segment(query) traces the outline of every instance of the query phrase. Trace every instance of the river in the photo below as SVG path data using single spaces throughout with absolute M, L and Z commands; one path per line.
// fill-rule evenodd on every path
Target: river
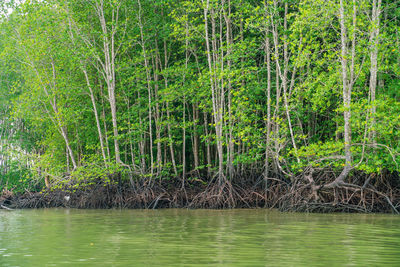
M 0 266 L 238 266 L 400 266 L 400 216 L 391 215 L 282 213 L 263 209 L 249 210 L 88 210 L 63 209 L 0 211 Z

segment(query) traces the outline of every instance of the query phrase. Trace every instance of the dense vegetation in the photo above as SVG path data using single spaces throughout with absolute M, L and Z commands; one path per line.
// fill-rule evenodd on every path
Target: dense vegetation
M 101 181 L 105 184 L 126 180 L 132 184 L 139 180 L 150 187 L 158 181 L 180 181 L 179 186 L 195 181 L 223 188 L 233 183 L 268 187 L 268 180 L 281 179 L 292 182 L 301 175 L 309 180 L 315 199 L 318 189 L 349 185 L 355 175 L 360 173 L 370 180 L 393 178 L 398 169 L 400 146 L 400 78 L 399 23 L 400 7 L 396 0 L 276 0 L 270 1 L 234 0 L 27 0 L 23 3 L 3 2 L 0 30 L 0 139 L 1 188 L 20 190 L 73 186 L 78 189 Z M 331 173 L 325 181 L 313 182 L 313 174 L 321 177 L 321 171 Z

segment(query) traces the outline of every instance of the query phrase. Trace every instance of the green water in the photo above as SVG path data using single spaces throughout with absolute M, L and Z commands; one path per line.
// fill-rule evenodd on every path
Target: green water
M 0 266 L 400 266 L 400 216 L 390 215 L 329 214 L 311 214 L 283 213 L 265 210 L 156 210 L 152 211 L 132 210 L 89 210 L 46 209 L 34 210 L 0 211 Z

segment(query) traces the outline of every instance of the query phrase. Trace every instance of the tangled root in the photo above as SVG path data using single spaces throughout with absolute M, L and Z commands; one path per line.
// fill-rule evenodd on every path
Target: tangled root
M 181 180 L 157 181 L 142 180 L 136 181 L 132 184 L 128 182 L 113 185 L 97 184 L 72 193 L 68 191 L 46 191 L 39 193 L 26 192 L 18 196 L 7 190 L 3 191 L 0 197 L 0 204 L 12 208 L 38 208 L 59 207 L 82 208 L 132 208 L 145 209 L 168 208 L 210 208 L 214 209 L 237 208 L 252 208 L 261 207 L 276 208 L 283 211 L 318 212 L 393 212 L 398 213 L 400 209 L 400 186 L 397 178 L 376 179 L 376 177 L 359 174 L 353 175 L 348 183 L 339 183 L 334 186 L 329 186 L 336 180 L 331 171 L 309 169 L 292 180 L 273 178 L 261 179 L 254 185 L 250 186 L 242 180 L 241 186 L 225 179 L 221 182 L 211 182 L 207 185 L 200 181 L 186 181 L 184 188 Z

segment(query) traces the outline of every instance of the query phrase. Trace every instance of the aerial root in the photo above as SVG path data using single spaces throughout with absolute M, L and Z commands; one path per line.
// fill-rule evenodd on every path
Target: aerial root
M 291 186 L 286 194 L 279 198 L 274 205 L 283 211 L 321 212 L 361 212 L 365 213 L 376 212 L 390 212 L 399 213 L 400 190 L 395 188 L 389 182 L 382 186 L 377 180 L 380 189 L 375 188 L 371 183 L 371 176 L 367 177 L 361 176 L 353 178 L 351 182 L 338 181 L 334 176 L 330 178 L 326 173 L 317 173 L 311 167 L 307 173 L 295 178 Z
M 275 178 L 260 179 L 255 183 L 250 183 L 239 180 L 240 184 L 226 179 L 219 181 L 215 179 L 207 184 L 198 180 L 186 180 L 184 188 L 180 179 L 164 181 L 158 180 L 149 182 L 148 179 L 138 180 L 133 183 L 104 184 L 100 182 L 90 187 L 83 188 L 74 192 L 66 190 L 44 191 L 40 193 L 27 192 L 16 196 L 10 191 L 3 191 L 0 197 L 0 205 L 10 208 L 34 208 L 57 207 L 86 208 L 136 208 L 145 209 L 168 208 L 211 208 L 215 209 L 234 208 L 252 208 L 259 207 L 276 208 L 282 211 L 324 212 L 390 212 L 399 213 L 400 205 L 400 189 L 394 178 L 379 179 L 363 174 L 356 174 L 347 182 L 333 183 L 336 178 L 331 170 L 323 170 L 308 168 L 301 174 L 291 180 Z

